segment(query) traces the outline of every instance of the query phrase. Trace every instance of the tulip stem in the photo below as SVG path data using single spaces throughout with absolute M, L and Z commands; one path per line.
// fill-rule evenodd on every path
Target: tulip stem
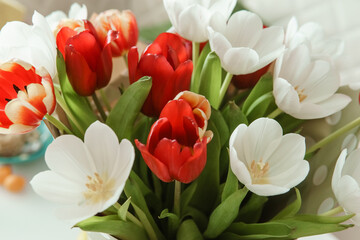
M 284 112 L 280 109 L 278 108 L 275 110 L 266 117 L 273 119 L 277 117 L 278 116 Z
M 61 95 L 59 89 L 55 88 L 55 94 L 57 102 L 63 110 L 64 111 L 66 115 L 69 119 L 75 126 L 78 131 L 79 131 L 83 136 L 85 132 L 84 130 L 74 116 L 68 107 L 64 99 Z
M 175 180 L 174 197 L 174 213 L 178 216 L 180 217 L 180 206 L 181 190 L 181 182 L 176 180 Z
M 196 67 L 196 63 L 197 65 L 200 49 L 200 43 L 196 42 L 192 42 L 192 56 L 193 66 L 194 70 Z
M 143 227 L 142 223 L 138 220 L 138 218 L 133 215 L 133 214 L 128 211 L 127 210 L 126 216 L 130 221 L 139 226 L 143 228 Z M 120 209 L 121 205 L 121 203 L 120 205 L 117 201 L 116 203 L 112 205 L 118 210 Z
M 358 118 L 339 129 L 332 133 L 315 144 L 306 152 L 306 154 L 305 158 L 317 150 L 326 145 L 330 142 L 336 139 L 343 134 L 360 125 L 360 117 Z
M 61 122 L 59 120 L 48 114 L 47 113 L 44 117 L 52 124 L 58 129 L 61 131 L 63 131 L 67 133 L 67 134 L 71 134 L 74 135 L 70 129 L 68 128 Z
M 220 91 L 218 100 L 215 104 L 215 109 L 219 109 L 220 106 L 222 102 L 226 92 L 227 92 L 227 90 L 231 82 L 233 76 L 234 75 L 228 72 L 222 84 Z
M 344 211 L 344 209 L 340 206 L 337 207 L 332 209 L 324 213 L 320 214 L 320 216 L 331 216 L 335 215 Z
M 112 108 L 111 107 L 110 103 L 104 91 L 102 90 L 104 89 L 100 89 L 100 92 L 99 90 L 101 98 L 104 103 L 106 108 L 107 108 L 108 112 L 110 112 Z
M 101 104 L 101 103 L 98 98 L 96 94 L 97 93 L 93 93 L 92 97 L 97 109 L 99 112 L 104 123 L 106 121 L 107 117 Z

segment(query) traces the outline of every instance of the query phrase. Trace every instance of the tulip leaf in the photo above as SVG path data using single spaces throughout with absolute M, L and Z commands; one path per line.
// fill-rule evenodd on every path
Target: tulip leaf
M 295 118 L 287 114 L 280 114 L 276 119 L 282 127 L 283 129 L 283 133 L 286 134 L 292 132 L 294 132 L 295 129 L 299 129 L 299 127 L 306 121 L 304 120 Z
M 152 84 L 150 77 L 145 76 L 140 79 L 132 84 L 125 90 L 123 94 L 119 99 L 117 103 L 110 113 L 107 119 L 106 124 L 112 128 L 117 135 L 120 140 L 126 138 L 131 140 L 133 136 L 134 123 L 150 91 Z
M 302 201 L 301 198 L 300 191 L 296 188 L 295 187 L 296 195 L 296 200 L 292 203 L 290 204 L 286 207 L 273 218 L 272 220 L 283 219 L 281 218 L 291 217 L 298 213 L 299 209 L 300 211 Z
M 124 202 L 126 203 L 122 204 L 118 211 L 118 215 L 121 220 L 126 221 L 126 217 L 128 210 L 129 207 L 131 202 L 131 197 L 130 197 Z
M 237 221 L 239 221 L 247 223 L 256 223 L 260 219 L 263 209 L 264 205 L 268 200 L 268 198 L 263 196 L 255 195 L 257 194 L 252 193 L 250 198 L 246 203 L 245 205 L 241 207 L 238 214 Z
M 218 196 L 220 183 L 219 163 L 219 159 L 221 150 L 221 143 L 220 141 L 221 137 L 216 125 L 213 119 L 211 118 L 208 125 L 208 129 L 213 132 L 213 137 L 211 141 L 207 146 L 207 161 L 204 169 L 196 181 L 198 185 L 197 189 L 191 201 L 191 205 L 197 208 L 205 213 L 210 213 L 213 207 Z M 227 129 L 226 122 L 225 124 Z
M 219 135 L 221 147 L 225 145 L 226 144 L 228 140 L 230 135 L 228 126 L 223 116 L 220 111 L 213 108 L 212 107 L 211 114 L 211 121 L 215 124 L 216 128 L 219 133 Z M 214 134 L 215 136 L 215 133 Z
M 223 202 L 232 194 L 238 190 L 238 187 L 239 183 L 237 178 L 234 174 L 231 169 L 230 165 L 229 163 L 228 173 L 226 181 L 224 187 L 221 198 L 221 202 Z
M 180 198 L 181 204 L 181 209 L 185 209 L 189 204 L 197 188 L 198 184 L 196 181 L 194 181 L 185 189 L 181 195 L 181 200 Z
M 95 216 L 83 221 L 75 225 L 85 231 L 96 232 L 106 233 L 114 236 L 120 239 L 129 240 L 144 240 L 149 239 L 144 229 L 141 227 L 131 222 L 127 221 L 122 221 L 118 219 L 116 215 L 109 216 L 101 217 Z
M 56 65 L 57 63 L 57 68 L 60 86 L 61 88 L 61 92 L 67 106 L 76 120 L 82 128 L 83 133 L 94 121 L 98 120 L 96 116 L 88 102 L 87 98 L 78 95 L 73 89 L 69 80 L 67 76 L 65 62 L 61 53 L 58 50 Z M 83 134 L 77 131 L 73 123 L 69 120 L 73 130 L 78 137 L 83 138 Z
M 207 228 L 204 233 L 204 236 L 208 238 L 215 238 L 228 228 L 231 224 L 237 217 L 239 211 L 240 205 L 247 194 L 248 189 L 244 188 L 236 191 L 232 194 L 224 201 L 212 212 L 210 216 L 209 221 Z
M 275 223 L 271 222 L 263 223 L 257 223 L 249 224 L 241 222 L 237 222 L 232 224 L 227 230 L 227 232 L 223 234 L 218 238 L 223 239 L 279 239 L 288 239 L 293 229 L 285 224 L 283 223 Z
M 215 52 L 210 52 L 207 56 L 204 63 L 200 76 L 200 84 L 199 93 L 205 96 L 209 101 L 212 106 L 216 106 L 219 99 L 218 100 L 222 81 L 222 70 L 221 63 L 219 58 L 216 54 Z
M 200 85 L 200 77 L 203 67 L 204 63 L 206 58 L 210 52 L 211 51 L 209 43 L 207 43 L 202 50 L 197 62 L 196 66 L 194 66 L 194 70 L 192 76 L 190 89 L 192 92 L 199 93 Z
M 238 107 L 234 101 L 230 101 L 228 105 L 223 109 L 222 114 L 229 128 L 229 132 L 232 133 L 239 124 L 244 124 L 248 125 L 248 121 L 246 117 L 239 107 Z
M 124 190 L 125 193 L 127 197 L 131 197 L 132 201 L 131 200 L 131 205 L 132 205 L 141 222 L 143 223 L 146 230 L 149 235 L 150 239 L 157 238 L 158 239 L 164 239 L 164 237 L 159 229 L 148 208 L 147 204 L 143 195 L 140 188 L 136 182 L 130 177 L 126 183 Z M 155 238 L 153 234 L 155 233 L 156 234 L 156 238 Z
M 186 218 L 190 217 L 194 220 L 201 231 L 204 231 L 206 228 L 208 223 L 208 219 L 206 215 L 202 212 L 196 208 L 193 208 L 188 206 L 188 207 L 185 208 L 182 213 L 183 215 L 182 219 L 186 219 Z
M 178 216 L 177 215 L 173 213 L 169 213 L 168 209 L 164 209 L 160 214 L 159 219 L 163 219 L 167 218 L 168 220 L 168 229 L 169 235 L 168 233 L 168 238 L 173 239 L 180 224 L 180 220 Z
M 285 224 L 293 229 L 290 235 L 290 239 L 295 239 L 300 237 L 316 235 L 345 230 L 346 229 L 353 226 L 352 224 L 339 224 L 345 221 L 354 216 L 353 215 L 349 215 L 337 217 L 329 217 L 313 215 L 298 215 L 300 216 L 295 216 L 270 222 L 277 223 L 281 223 Z
M 188 220 L 183 221 L 180 226 L 177 233 L 176 240 L 200 240 L 204 239 L 200 231 L 195 222 L 191 219 L 186 219 Z
M 275 101 L 273 100 L 274 98 L 272 92 L 272 91 L 269 92 L 264 94 L 254 101 L 250 106 L 245 113 L 246 116 L 255 115 L 255 118 L 258 117 L 264 116 L 268 106 L 270 105 L 271 101 Z
M 243 105 L 242 110 L 245 114 L 248 113 L 249 109 L 254 102 L 256 101 L 265 94 L 273 91 L 273 82 L 272 75 L 268 73 L 268 74 L 263 75 L 255 86 L 252 90 L 249 95 L 246 99 Z M 252 115 L 251 114 L 252 120 L 257 119 Z M 268 107 L 267 105 L 265 111 L 266 111 Z M 260 116 L 256 117 L 260 117 L 262 116 Z M 249 117 L 248 120 L 250 120 Z

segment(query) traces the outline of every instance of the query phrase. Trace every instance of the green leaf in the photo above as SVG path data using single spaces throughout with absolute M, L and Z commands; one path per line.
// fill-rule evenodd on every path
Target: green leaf
M 165 32 L 172 26 L 170 22 L 166 22 L 154 26 L 152 23 L 150 27 L 144 27 L 140 28 L 139 35 L 140 39 L 144 42 L 152 42 L 156 39 L 158 35 L 164 32 Z
M 292 132 L 296 129 L 300 127 L 305 121 L 305 120 L 298 119 L 291 116 L 287 114 L 283 113 L 284 114 L 280 114 L 276 119 L 282 127 L 283 129 L 283 133 L 286 134 Z
M 202 212 L 196 208 L 194 208 L 187 206 L 183 211 L 183 215 L 182 219 L 186 219 L 186 218 L 190 217 L 194 220 L 201 231 L 204 231 L 206 228 L 208 223 L 208 219 L 206 215 Z
M 296 195 L 296 200 L 292 203 L 290 204 L 286 207 L 273 218 L 272 220 L 283 219 L 281 218 L 291 217 L 297 214 L 301 207 L 302 200 L 301 199 L 300 191 L 296 188 L 295 187 Z
M 185 189 L 181 195 L 180 202 L 181 200 L 181 209 L 185 209 L 189 204 L 197 188 L 198 184 L 196 181 L 194 181 Z
M 218 195 L 219 191 L 220 182 L 219 171 L 219 158 L 221 149 L 220 136 L 219 132 L 216 127 L 214 122 L 211 118 L 208 125 L 208 129 L 212 130 L 214 135 L 212 140 L 207 146 L 207 161 L 204 169 L 196 181 L 198 185 L 196 192 L 195 192 L 190 204 L 191 205 L 197 208 L 205 213 L 210 213 L 214 205 Z
M 75 225 L 85 231 L 96 232 L 106 233 L 114 236 L 120 239 L 127 240 L 144 240 L 149 239 L 144 229 L 133 223 L 128 221 L 122 221 L 118 219 L 116 215 L 111 216 L 101 217 L 96 216 L 92 217 Z
M 178 230 L 176 238 L 178 240 L 202 240 L 203 238 L 203 237 L 195 222 L 191 219 L 188 219 L 181 223 L 181 224 Z
M 134 209 L 140 220 L 142 222 L 150 237 L 152 237 L 152 233 L 155 232 L 157 239 L 164 239 L 164 237 L 159 229 L 148 208 L 147 204 L 139 186 L 134 180 L 131 176 L 126 183 L 124 190 L 125 193 L 127 197 L 131 197 L 131 204 L 134 208 Z M 154 238 L 149 238 L 152 239 Z
M 126 221 L 126 217 L 128 210 L 129 207 L 131 202 L 131 197 L 130 197 L 124 202 L 126 203 L 122 204 L 118 211 L 118 215 L 121 220 Z
M 231 224 L 236 218 L 238 214 L 239 208 L 241 203 L 245 197 L 249 189 L 244 188 L 236 191 L 231 195 L 224 201 L 214 210 L 210 216 L 208 226 L 203 235 L 208 238 L 215 238 L 228 228 Z
M 338 217 L 329 217 L 313 215 L 301 215 L 274 221 L 270 222 L 279 223 L 283 223 L 294 229 L 290 235 L 290 239 L 295 239 L 300 237 L 316 235 L 328 233 L 333 232 L 341 231 L 353 226 L 351 225 L 339 224 L 345 221 L 352 217 L 354 215 L 349 215 Z
M 236 104 L 234 101 L 230 101 L 228 105 L 226 106 L 222 112 L 222 114 L 229 128 L 230 135 L 233 132 L 237 126 L 241 124 L 245 124 L 248 125 L 248 121 L 246 117 L 241 110 Z
M 110 113 L 105 123 L 112 128 L 117 135 L 119 140 L 126 138 L 132 140 L 133 134 L 134 123 L 146 99 L 151 88 L 152 83 L 150 77 L 145 76 L 128 87 L 123 94 L 119 99 L 117 103 Z
M 201 73 L 205 60 L 207 56 L 210 52 L 211 51 L 209 43 L 207 43 L 202 50 L 198 59 L 197 64 L 198 65 L 194 66 L 194 70 L 192 76 L 191 85 L 190 89 L 192 92 L 199 93 L 200 83 L 200 77 Z
M 268 198 L 263 196 L 259 196 L 253 193 L 252 193 L 250 198 L 246 203 L 245 205 L 240 208 L 239 213 L 237 219 L 237 221 L 239 221 L 247 223 L 254 223 L 258 222 L 261 216 L 263 209 L 264 205 L 268 200 Z
M 239 183 L 237 178 L 234 174 L 231 169 L 230 165 L 229 163 L 228 173 L 224 188 L 222 194 L 221 198 L 221 202 L 223 202 L 230 196 L 235 192 L 239 189 L 238 188 Z
M 56 65 L 57 63 L 58 76 L 62 94 L 66 104 L 76 120 L 81 126 L 83 132 L 94 122 L 98 119 L 96 116 L 88 102 L 87 98 L 79 96 L 73 89 L 68 79 L 66 71 L 66 66 L 62 55 L 58 50 Z M 83 133 L 76 131 L 74 124 L 70 122 L 75 133 L 78 137 L 83 138 Z
M 227 124 L 223 116 L 220 111 L 213 108 L 212 107 L 210 121 L 211 121 L 215 124 L 216 128 L 219 133 L 221 147 L 225 145 L 227 142 L 230 136 L 229 129 Z
M 285 224 L 281 223 L 275 223 L 271 222 L 263 223 L 258 223 L 248 224 L 241 222 L 233 223 L 227 230 L 227 232 L 238 235 L 235 239 L 285 239 L 289 237 L 293 229 Z M 220 238 L 224 238 L 227 234 L 225 232 Z
M 264 94 L 254 101 L 249 107 L 245 113 L 246 116 L 253 116 L 253 118 L 258 118 L 264 116 L 265 113 L 267 109 L 271 102 L 274 102 L 274 99 L 272 91 L 271 91 Z
M 180 224 L 180 220 L 178 216 L 177 215 L 173 213 L 169 213 L 168 209 L 164 209 L 160 214 L 159 219 L 163 219 L 167 218 L 168 220 L 168 226 L 169 238 L 173 239 Z
M 216 106 L 218 101 L 222 80 L 222 70 L 221 63 L 219 58 L 216 54 L 215 52 L 210 52 L 207 56 L 204 63 L 200 76 L 200 84 L 199 93 L 205 96 L 209 101 L 212 106 Z

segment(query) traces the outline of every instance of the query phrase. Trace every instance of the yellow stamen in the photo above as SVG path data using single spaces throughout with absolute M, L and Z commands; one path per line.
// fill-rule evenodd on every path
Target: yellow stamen
M 106 174 L 101 176 L 99 173 L 95 172 L 93 176 L 87 176 L 88 181 L 87 181 L 85 185 L 87 189 L 86 190 L 83 194 L 83 195 L 85 199 L 85 204 L 98 204 L 96 203 L 107 201 L 113 194 L 114 193 L 115 181 L 114 179 L 108 179 L 107 175 Z
M 252 179 L 252 183 L 255 184 L 268 184 L 269 182 L 267 178 L 267 176 L 269 169 L 270 168 L 268 163 L 263 163 L 263 162 L 262 158 L 260 161 L 256 162 L 253 160 L 250 167 L 250 174 Z

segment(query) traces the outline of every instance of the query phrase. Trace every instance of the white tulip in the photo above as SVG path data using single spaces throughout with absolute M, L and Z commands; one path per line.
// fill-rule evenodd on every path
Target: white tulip
M 353 151 L 346 159 L 347 153 L 347 149 L 344 149 L 341 153 L 337 161 L 334 171 L 332 179 L 332 188 L 335 196 L 339 204 L 346 212 L 350 214 L 355 213 L 356 215 L 352 219 L 356 225 L 360 225 L 360 186 L 359 188 L 360 180 L 360 149 Z
M 291 49 L 293 49 L 300 45 L 304 43 L 307 44 L 311 52 L 311 56 L 315 58 L 320 58 L 332 60 L 341 55 L 344 49 L 344 43 L 342 40 L 334 38 L 326 38 L 324 31 L 321 25 L 317 23 L 313 22 L 308 22 L 304 24 L 299 28 L 297 21 L 294 16 L 289 22 L 286 30 L 285 41 L 285 45 Z
M 214 17 L 208 29 L 210 46 L 213 51 L 219 56 L 223 68 L 228 72 L 235 75 L 252 73 L 266 66 L 280 56 L 284 49 L 283 40 L 284 42 L 284 33 L 283 28 L 275 26 L 266 28 L 264 30 L 262 21 L 256 14 L 246 11 L 239 11 L 232 15 L 226 25 L 226 18 Z
M 135 154 L 132 144 L 126 139 L 122 140 L 120 144 L 116 135 L 111 128 L 104 124 L 97 121 L 89 126 L 85 134 L 84 141 L 72 135 L 63 135 L 55 139 L 49 146 L 45 154 L 45 160 L 50 170 L 39 173 L 30 182 L 35 192 L 46 199 L 63 205 L 57 212 L 58 217 L 68 221 L 73 224 L 90 217 L 98 213 L 103 211 L 118 201 L 132 168 Z
M 185 38 L 191 41 L 198 42 L 203 42 L 208 40 L 207 29 L 210 20 L 215 14 L 227 20 L 232 12 L 236 4 L 236 0 L 163 0 L 164 5 L 165 9 L 176 32 Z
M 73 3 L 70 8 L 69 13 L 67 16 L 63 11 L 55 11 L 48 15 L 46 18 L 53 32 L 57 29 L 58 25 L 61 21 L 62 20 L 70 19 L 75 20 L 86 20 L 88 15 L 87 8 L 83 3 L 82 7 L 81 5 L 77 3 Z
M 273 92 L 277 106 L 286 113 L 298 119 L 314 119 L 326 117 L 335 113 L 346 107 L 350 103 L 351 98 L 343 94 L 335 94 L 340 85 L 340 81 L 338 73 L 334 70 L 330 62 L 323 60 L 312 60 L 307 46 L 303 44 L 292 50 L 287 50 L 276 62 L 274 72 L 274 83 Z
M 297 185 L 304 180 L 309 171 L 309 163 L 304 159 L 305 151 L 305 138 L 297 134 L 292 133 L 283 135 L 282 129 L 279 123 L 272 119 L 264 118 L 259 118 L 253 122 L 248 126 L 241 124 L 235 129 L 230 138 L 230 164 L 232 170 L 240 182 L 244 184 L 250 191 L 262 196 L 270 196 L 282 194 L 287 192 L 293 187 Z
M 53 79 L 57 75 L 56 62 L 57 51 L 55 39 L 46 20 L 42 15 L 35 11 L 32 18 L 33 26 L 17 21 L 7 23 L 0 31 L 0 64 L 2 63 L 9 62 L 15 59 L 21 60 L 33 66 L 37 69 L 44 67 Z

